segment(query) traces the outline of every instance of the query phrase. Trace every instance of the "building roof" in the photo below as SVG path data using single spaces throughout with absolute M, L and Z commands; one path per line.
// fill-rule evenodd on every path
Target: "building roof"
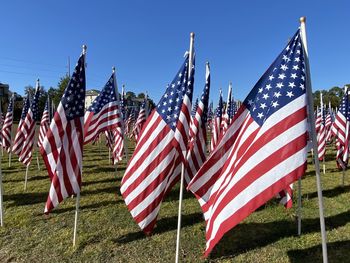
M 90 89 L 92 90 L 86 90 L 86 96 L 95 96 L 99 95 L 100 92 L 99 91 L 95 89 Z

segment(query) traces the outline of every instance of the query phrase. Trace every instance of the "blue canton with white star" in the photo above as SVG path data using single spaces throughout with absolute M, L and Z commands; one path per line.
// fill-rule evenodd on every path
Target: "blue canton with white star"
M 13 110 L 13 107 L 14 97 L 13 95 L 10 99 L 8 107 L 7 112 L 11 112 L 12 114 Z
M 350 110 L 349 105 L 350 107 L 349 101 L 349 97 L 348 92 L 345 93 L 343 97 L 341 103 L 339 107 L 339 111 L 343 114 L 343 117 L 344 115 L 349 122 L 350 120 Z
M 210 72 L 206 80 L 205 86 L 204 88 L 200 99 L 204 106 L 203 112 L 201 118 L 202 116 L 202 123 L 203 125 L 207 122 L 208 114 L 207 115 L 208 109 L 209 98 L 210 86 Z
M 83 117 L 84 115 L 85 92 L 86 88 L 85 77 L 85 68 L 84 55 L 81 55 L 76 66 L 72 76 L 66 88 L 61 100 L 62 105 L 65 111 L 66 117 L 68 121 L 79 117 Z
M 31 110 L 33 114 L 33 118 L 35 122 L 36 121 L 38 120 L 38 105 L 40 94 L 40 88 L 37 88 L 35 92 L 34 97 L 30 106 Z
M 24 103 L 21 115 L 21 119 L 24 120 L 28 111 L 30 107 L 30 103 L 29 94 L 26 98 L 25 102 Z
M 198 98 L 197 98 L 193 106 L 191 114 L 193 118 L 195 116 L 198 106 Z
M 175 130 L 180 113 L 184 97 L 186 95 L 192 100 L 193 83 L 194 69 L 194 63 L 193 65 L 191 74 L 191 78 L 192 79 L 188 80 L 188 66 L 189 60 L 188 55 L 183 64 L 174 79 L 171 83 L 167 88 L 165 93 L 160 100 L 157 106 L 157 111 L 162 118 L 168 125 L 172 130 Z
M 305 75 L 304 56 L 302 46 L 301 38 L 298 30 L 286 47 L 257 83 L 247 97 L 244 102 L 245 105 L 249 110 L 253 119 L 261 126 L 270 116 L 284 106 L 302 95 L 306 93 L 305 84 Z
M 115 101 L 117 101 L 117 98 L 115 88 L 114 74 L 112 74 L 112 75 L 105 85 L 101 92 L 100 93 L 95 99 L 91 106 L 88 109 L 88 111 L 92 112 L 95 114 L 101 111 L 104 106 L 109 103 Z
M 222 117 L 223 103 L 222 94 L 220 93 L 219 101 L 218 105 L 216 109 L 216 118 L 220 118 Z

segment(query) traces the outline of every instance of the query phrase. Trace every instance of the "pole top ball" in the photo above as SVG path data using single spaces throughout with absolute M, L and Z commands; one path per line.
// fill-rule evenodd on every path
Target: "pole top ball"
M 300 19 L 300 23 L 305 23 L 306 21 L 306 17 L 304 16 L 302 17 L 300 17 L 299 21 Z
M 191 32 L 190 35 L 191 38 L 194 38 L 195 34 L 194 32 Z

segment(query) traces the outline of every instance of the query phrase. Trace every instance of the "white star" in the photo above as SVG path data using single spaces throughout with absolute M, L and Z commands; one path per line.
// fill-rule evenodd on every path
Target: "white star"
M 166 99 L 168 96 L 167 92 L 164 96 Z
M 294 65 L 293 68 L 293 70 L 298 70 L 299 68 L 299 66 L 298 65 Z
M 265 88 L 268 90 L 270 90 L 272 88 L 270 84 L 267 84 Z
M 267 93 L 263 95 L 263 97 L 266 101 L 267 97 L 268 99 L 269 97 L 268 93 Z
M 282 59 L 285 61 L 289 60 L 287 59 L 289 58 L 285 55 L 284 54 Z
M 248 103 L 250 106 L 253 105 L 253 100 L 249 99 L 251 100 L 248 100 Z
M 296 85 L 295 86 L 294 82 L 289 82 L 288 88 L 289 87 L 294 88 Z
M 280 68 L 284 71 L 285 71 L 289 68 L 287 66 L 283 64 L 283 66 L 282 64 Z
M 167 111 L 168 110 L 170 113 L 171 111 L 171 107 L 168 107 Z
M 297 78 L 297 74 L 296 73 L 292 73 L 291 76 L 291 78 L 296 79 Z
M 261 103 L 260 106 L 260 108 L 265 109 L 267 107 L 265 103 Z
M 270 75 L 269 78 L 270 81 L 274 79 L 275 77 L 272 75 Z
M 274 97 L 278 98 L 282 95 L 281 94 L 280 92 L 274 92 Z
M 290 98 L 295 95 L 292 93 L 292 91 L 288 92 L 287 92 L 286 96 L 288 96 Z
M 260 119 L 264 116 L 262 112 L 260 113 L 258 113 L 257 117 L 261 118 Z
M 276 101 L 274 102 L 272 102 L 272 107 L 277 108 L 275 107 L 279 106 L 278 102 Z
M 286 77 L 284 73 L 280 74 L 279 74 L 278 78 L 283 80 L 285 77 Z
M 300 62 L 300 57 L 297 57 L 293 60 L 296 62 Z
M 277 83 L 276 87 L 277 85 L 277 88 L 282 88 L 284 86 L 282 82 L 278 83 Z
M 303 90 L 305 89 L 304 84 L 302 82 L 299 87 Z
M 259 88 L 258 92 L 261 93 L 263 92 L 263 88 Z

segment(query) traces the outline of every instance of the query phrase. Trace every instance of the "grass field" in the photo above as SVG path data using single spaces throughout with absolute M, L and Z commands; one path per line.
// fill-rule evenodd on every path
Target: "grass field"
M 13 155 L 12 166 L 8 167 L 8 155 L 3 155 L 2 166 L 4 193 L 5 225 L 0 231 L 0 262 L 174 262 L 178 203 L 178 186 L 174 188 L 162 205 L 154 235 L 147 237 L 142 233 L 132 219 L 120 195 L 119 186 L 126 165 L 124 161 L 118 165 L 118 174 L 109 162 L 107 149 L 102 145 L 89 145 L 84 148 L 83 183 L 81 195 L 81 206 L 78 231 L 78 242 L 76 247 L 72 248 L 72 239 L 75 205 L 75 199 L 70 198 L 63 202 L 53 213 L 46 217 L 43 212 L 50 184 L 46 171 L 40 157 L 41 171 L 37 170 L 35 158 L 30 168 L 27 192 L 23 190 L 24 182 L 25 168 Z M 185 193 L 183 205 L 183 220 L 181 238 L 181 262 L 321 262 L 322 258 L 316 183 L 313 167 L 309 164 L 307 173 L 302 181 L 303 216 L 301 237 L 297 237 L 296 212 L 296 200 L 292 209 L 286 210 L 273 199 L 224 236 L 207 260 L 201 258 L 205 245 L 205 228 L 200 208 L 195 198 L 189 193 Z M 327 172 L 322 178 L 328 243 L 329 262 L 350 262 L 350 179 L 347 178 L 345 187 L 341 187 L 341 173 L 336 169 L 333 152 L 328 151 L 326 164 Z

